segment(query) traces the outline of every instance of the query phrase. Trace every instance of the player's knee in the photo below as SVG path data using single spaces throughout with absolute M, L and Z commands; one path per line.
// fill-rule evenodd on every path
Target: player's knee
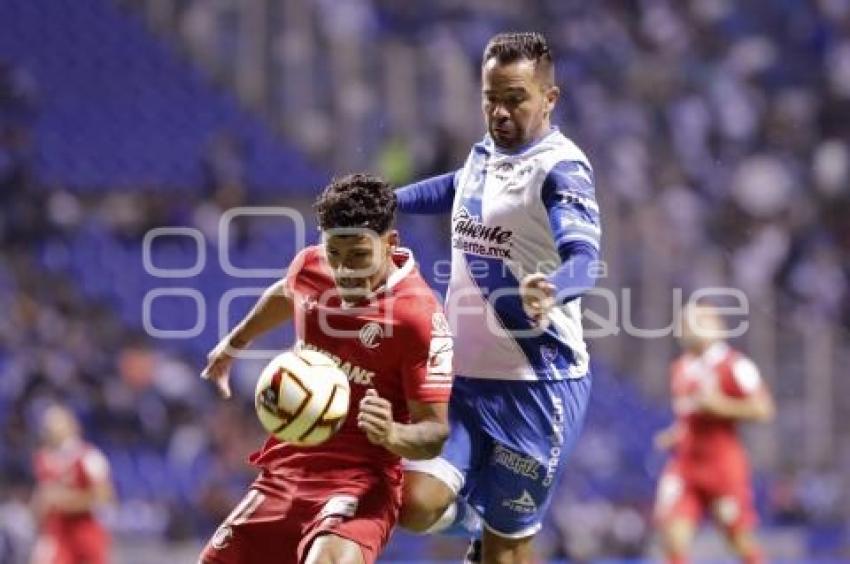
M 516 539 L 499 536 L 489 531 L 485 531 L 482 555 L 484 562 L 496 564 L 530 564 L 534 561 L 532 547 L 534 535 Z
M 429 475 L 419 472 L 405 472 L 399 523 L 405 529 L 419 533 L 426 532 L 433 524 L 437 522 L 454 500 L 455 495 L 443 482 Z
M 304 564 L 363 564 L 364 560 L 362 551 L 359 545 L 350 540 L 331 534 L 325 534 L 317 537 L 311 545 L 306 559 Z

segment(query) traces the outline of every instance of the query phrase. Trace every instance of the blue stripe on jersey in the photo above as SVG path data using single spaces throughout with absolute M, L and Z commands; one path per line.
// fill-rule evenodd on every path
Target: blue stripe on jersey
M 583 241 L 567 241 L 558 248 L 563 264 L 549 276 L 549 280 L 556 287 L 556 296 L 559 303 L 565 303 L 580 296 L 595 285 L 597 270 L 593 267 L 599 256 L 599 250 Z
M 476 267 L 467 269 L 470 277 L 478 287 L 483 298 L 489 302 L 502 326 L 509 332 L 531 332 L 534 328 L 531 321 L 524 311 L 519 293 L 520 283 L 501 259 L 463 253 L 468 267 L 471 260 L 486 265 L 486 269 Z M 520 347 L 532 368 L 540 379 L 561 379 L 560 372 L 566 373 L 574 362 L 572 351 L 562 341 L 551 325 L 542 333 L 536 336 L 528 336 L 510 335 Z M 480 330 L 490 330 L 485 324 Z
M 550 225 L 559 253 L 562 246 L 573 241 L 582 241 L 599 249 L 601 232 L 598 206 L 595 200 L 595 192 L 591 170 L 579 162 L 573 161 L 561 161 L 552 168 L 544 181 L 541 192 L 544 205 L 548 211 Z
M 457 171 L 429 178 L 400 188 L 396 192 L 399 211 L 405 213 L 426 214 L 450 213 L 455 193 L 455 188 Z

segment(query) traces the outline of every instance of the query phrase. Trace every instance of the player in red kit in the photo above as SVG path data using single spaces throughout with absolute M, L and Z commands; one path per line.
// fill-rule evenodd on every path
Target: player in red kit
M 774 416 L 774 403 L 752 360 L 723 342 L 724 326 L 716 310 L 710 306 L 691 304 L 683 312 L 681 345 L 685 351 L 671 366 L 671 395 L 676 420 L 672 426 L 656 435 L 656 446 L 672 449 L 672 456 L 662 474 L 657 491 L 656 515 L 662 534 L 667 561 L 674 564 L 684 563 L 697 527 L 705 513 L 709 513 L 723 530 L 733 550 L 746 563 L 763 562 L 761 552 L 753 533 L 757 520 L 753 504 L 748 457 L 737 434 L 737 424 L 741 421 L 767 421 Z
M 438 455 L 448 434 L 447 405 L 452 383 L 451 363 L 452 341 L 438 301 L 417 270 L 411 251 L 398 247 L 398 233 L 392 228 L 396 205 L 395 194 L 385 182 L 373 176 L 357 174 L 337 180 L 327 187 L 316 203 L 323 244 L 303 249 L 289 266 L 285 279 L 270 286 L 246 318 L 211 352 L 203 377 L 215 381 L 224 396 L 229 396 L 228 373 L 234 354 L 259 335 L 294 317 L 298 346 L 319 350 L 336 359 L 351 381 L 350 414 L 337 434 L 319 446 L 304 448 L 270 439 L 251 459 L 262 470 L 244 499 L 218 529 L 200 557 L 203 563 L 373 563 L 384 547 L 397 520 L 401 500 L 402 458 L 425 459 Z
M 53 405 L 45 411 L 42 423 L 44 446 L 35 455 L 34 466 L 37 485 L 33 500 L 35 512 L 40 522 L 40 532 L 32 557 L 32 564 L 103 564 L 109 561 L 109 535 L 92 513 L 97 507 L 111 500 L 113 494 L 107 460 L 98 449 L 82 440 L 79 423 L 72 413 L 64 407 Z

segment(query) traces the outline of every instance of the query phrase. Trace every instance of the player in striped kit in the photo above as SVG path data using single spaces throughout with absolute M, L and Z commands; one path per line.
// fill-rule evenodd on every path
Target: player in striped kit
M 482 106 L 488 133 L 474 145 L 462 169 L 399 189 L 399 210 L 411 213 L 452 213 L 452 273 L 445 307 L 455 336 L 455 380 L 450 407 L 451 435 L 440 458 L 407 463 L 401 524 L 416 532 L 474 533 L 478 514 L 483 522 L 483 559 L 488 562 L 529 562 L 532 557 L 531 541 L 538 530 L 583 422 L 591 386 L 588 352 L 582 337 L 580 296 L 594 285 L 600 241 L 599 210 L 595 199 L 593 171 L 584 153 L 549 122 L 560 92 L 555 84 L 553 59 L 544 37 L 536 33 L 507 33 L 492 37 L 485 50 L 482 67 Z

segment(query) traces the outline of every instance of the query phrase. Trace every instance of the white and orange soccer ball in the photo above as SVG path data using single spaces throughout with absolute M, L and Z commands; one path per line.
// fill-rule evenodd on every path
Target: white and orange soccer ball
M 348 412 L 350 388 L 346 375 L 330 357 L 318 351 L 303 349 L 282 353 L 273 359 L 262 372 L 256 385 L 255 406 L 259 420 L 266 430 L 281 441 L 306 446 L 317 445 L 327 440 L 337 432 L 344 422 Z

